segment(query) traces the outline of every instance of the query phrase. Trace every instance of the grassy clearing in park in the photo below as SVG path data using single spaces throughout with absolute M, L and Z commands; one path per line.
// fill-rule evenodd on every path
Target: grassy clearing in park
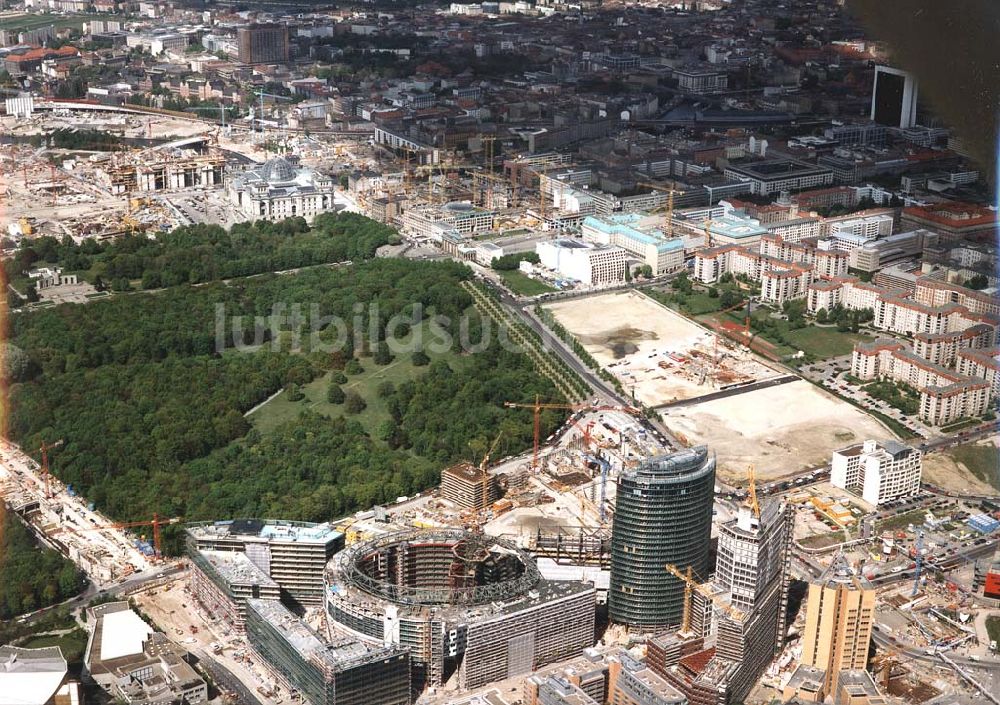
M 88 635 L 82 628 L 74 627 L 71 631 L 61 635 L 44 635 L 30 638 L 17 645 L 23 648 L 38 648 L 56 646 L 61 648 L 63 656 L 71 664 L 81 660 L 86 646 Z
M 974 476 L 1000 490 L 1000 449 L 991 444 L 971 444 L 957 445 L 947 452 L 954 460 L 966 466 Z
M 105 19 L 116 19 L 116 16 L 103 14 L 69 15 L 34 14 L 22 14 L 0 16 L 0 26 L 9 31 L 27 31 L 53 25 L 58 29 L 69 28 L 81 29 L 82 23 Z
M 533 296 L 545 293 L 556 291 L 556 289 L 541 281 L 531 278 L 516 269 L 499 272 L 507 286 L 516 294 L 524 296 Z
M 398 385 L 427 371 L 427 366 L 416 367 L 412 361 L 410 352 L 397 355 L 388 365 L 378 366 L 371 357 L 361 358 L 363 373 L 347 376 L 347 383 L 340 385 L 345 393 L 356 392 L 366 401 L 366 409 L 352 416 L 371 434 L 375 435 L 379 424 L 390 418 L 385 402 L 378 394 L 378 386 L 387 381 Z M 252 413 L 249 420 L 260 433 L 267 433 L 288 421 L 296 418 L 304 408 L 332 418 L 346 415 L 344 404 L 332 404 L 327 401 L 327 393 L 333 373 L 329 372 L 301 387 L 305 397 L 298 401 L 290 401 L 287 389 Z M 439 353 L 424 349 L 430 360 L 445 359 L 453 369 L 459 369 L 465 359 L 451 352 Z M 421 331 L 425 346 L 433 340 L 424 323 Z M 402 341 L 409 342 L 413 333 Z

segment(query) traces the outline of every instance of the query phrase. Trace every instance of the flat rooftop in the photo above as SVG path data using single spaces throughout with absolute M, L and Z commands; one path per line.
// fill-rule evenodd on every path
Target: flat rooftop
M 251 561 L 245 552 L 201 550 L 200 554 L 216 571 L 225 582 L 231 584 L 256 585 L 277 588 L 280 586 L 269 575 Z
M 270 540 L 325 544 L 343 535 L 329 523 L 317 524 L 313 523 L 278 520 L 238 519 L 224 521 L 187 525 L 187 533 L 196 538 L 232 538 L 239 539 L 258 538 Z

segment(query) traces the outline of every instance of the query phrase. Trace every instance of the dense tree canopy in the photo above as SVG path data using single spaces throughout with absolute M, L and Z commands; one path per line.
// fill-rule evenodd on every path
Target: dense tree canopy
M 253 429 L 244 414 L 279 389 L 301 387 L 325 372 L 379 348 L 388 321 L 399 314 L 414 322 L 432 315 L 440 316 L 444 330 L 456 332 L 461 314 L 471 312 L 471 298 L 458 284 L 470 271 L 457 263 L 377 259 L 349 267 L 312 269 L 293 276 L 274 275 L 128 296 L 15 314 L 11 322 L 11 341 L 27 353 L 25 381 L 12 385 L 10 433 L 19 443 L 36 448 L 40 440 L 65 439 L 65 445 L 52 454 L 53 472 L 88 496 L 115 519 L 145 519 L 154 514 L 201 519 L 256 515 L 321 521 L 433 485 L 443 464 L 471 456 L 503 428 L 506 451 L 520 450 L 530 444 L 532 428 L 529 412 L 503 409 L 503 400 L 560 399 L 550 382 L 535 373 L 528 356 L 502 351 L 497 343 L 478 353 L 462 355 L 454 369 L 440 360 L 422 369 L 419 377 L 382 391 L 392 417 L 373 439 L 355 419 L 332 419 L 310 412 L 265 434 Z M 336 326 L 329 326 L 310 340 L 313 307 L 325 327 L 334 316 L 359 327 L 343 351 L 329 348 Z M 251 317 L 300 310 L 304 319 L 282 318 L 257 331 Z M 544 418 L 546 435 L 562 418 L 554 414 Z M 242 333 L 232 333 L 237 316 L 243 316 Z M 473 341 L 483 325 L 473 314 Z
M 85 585 L 82 575 L 73 564 L 51 549 L 39 547 L 28 530 L 17 517 L 7 511 L 5 505 L 0 501 L 0 620 L 4 620 L 54 604 L 79 593 Z
M 199 224 L 181 227 L 152 239 L 141 233 L 125 236 L 104 244 L 88 240 L 78 245 L 68 238 L 61 240 L 47 236 L 26 242 L 17 255 L 5 263 L 9 278 L 19 275 L 41 262 L 60 265 L 67 271 L 81 272 L 89 281 L 141 280 L 142 288 L 149 289 L 213 281 L 329 263 L 370 259 L 378 248 L 397 237 L 391 227 L 353 213 L 326 213 L 316 217 L 311 227 L 299 216 L 278 222 L 260 221 L 235 224 L 228 232 L 220 226 Z

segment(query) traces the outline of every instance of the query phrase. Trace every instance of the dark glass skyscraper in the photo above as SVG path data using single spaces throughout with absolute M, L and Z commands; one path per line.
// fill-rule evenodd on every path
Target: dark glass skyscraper
M 681 623 L 683 610 L 684 584 L 666 571 L 665 564 L 670 563 L 683 570 L 692 567 L 697 580 L 707 580 L 710 565 L 709 555 L 716 462 L 705 445 L 647 459 L 636 468 L 623 473 L 618 482 L 611 548 L 612 555 L 609 599 L 609 616 L 612 621 L 643 629 Z

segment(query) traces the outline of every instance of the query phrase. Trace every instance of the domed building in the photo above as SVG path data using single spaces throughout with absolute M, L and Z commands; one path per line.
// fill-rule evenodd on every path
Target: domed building
M 309 221 L 319 213 L 336 211 L 338 207 L 334 203 L 335 186 L 331 178 L 314 170 L 294 164 L 285 158 L 277 157 L 265 162 L 257 168 L 248 170 L 233 177 L 226 188 L 230 199 L 238 214 L 249 220 L 281 220 L 299 215 Z

